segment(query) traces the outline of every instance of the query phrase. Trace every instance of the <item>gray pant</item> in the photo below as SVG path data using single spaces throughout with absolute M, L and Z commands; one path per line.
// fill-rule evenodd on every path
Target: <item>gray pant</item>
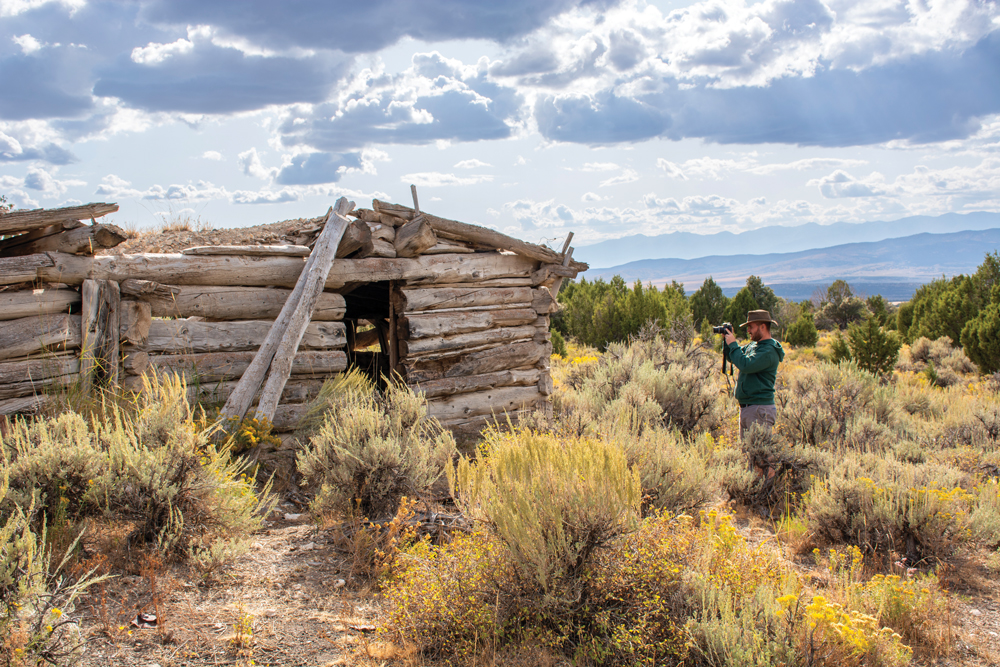
M 773 403 L 769 405 L 748 405 L 740 408 L 740 438 L 743 439 L 745 433 L 753 423 L 759 423 L 765 426 L 769 432 L 776 422 L 776 407 Z

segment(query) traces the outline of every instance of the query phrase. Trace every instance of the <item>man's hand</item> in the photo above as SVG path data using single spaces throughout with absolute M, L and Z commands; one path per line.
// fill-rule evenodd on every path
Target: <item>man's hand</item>
M 724 339 L 727 346 L 730 344 L 737 341 L 737 340 L 732 330 L 727 329 L 724 335 Z

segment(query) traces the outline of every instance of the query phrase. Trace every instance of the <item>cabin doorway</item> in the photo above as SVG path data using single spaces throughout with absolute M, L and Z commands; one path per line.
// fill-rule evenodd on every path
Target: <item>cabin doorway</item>
M 341 292 L 345 299 L 346 309 L 344 319 L 347 342 L 347 369 L 356 368 L 372 380 L 379 389 L 384 389 L 398 366 L 398 344 L 396 318 L 391 299 L 394 280 L 345 286 Z

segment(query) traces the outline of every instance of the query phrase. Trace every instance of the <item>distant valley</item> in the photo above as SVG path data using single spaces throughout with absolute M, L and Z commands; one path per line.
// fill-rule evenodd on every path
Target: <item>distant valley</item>
M 773 252 L 765 254 L 717 254 L 689 259 L 646 259 L 588 271 L 582 276 L 589 280 L 620 275 L 630 284 L 637 280 L 659 286 L 675 280 L 684 284 L 688 293 L 696 290 L 709 275 L 728 292 L 735 293 L 750 274 L 759 276 L 782 297 L 797 300 L 808 298 L 816 288 L 839 278 L 846 280 L 859 291 L 868 294 L 881 294 L 891 301 L 907 300 L 919 285 L 940 277 L 975 272 L 986 254 L 1000 249 L 1000 223 L 997 228 L 946 233 L 921 233 L 878 241 L 843 244 L 791 252 Z

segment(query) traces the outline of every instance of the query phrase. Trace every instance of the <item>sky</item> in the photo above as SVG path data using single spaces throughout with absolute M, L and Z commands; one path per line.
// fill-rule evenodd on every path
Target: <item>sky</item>
M 0 0 L 0 193 L 18 208 L 55 207 L 95 201 L 118 202 L 114 223 L 139 230 L 178 218 L 216 229 L 322 215 L 341 195 L 368 207 L 373 197 L 408 204 L 415 183 L 423 211 L 487 226 L 527 240 L 558 246 L 570 230 L 577 246 L 639 233 L 745 231 L 766 226 L 881 220 L 951 212 L 1000 211 L 1000 3 L 983 0 L 706 0 L 701 2 L 636 0 L 365 0 L 245 0 L 225 3 L 212 0 Z

